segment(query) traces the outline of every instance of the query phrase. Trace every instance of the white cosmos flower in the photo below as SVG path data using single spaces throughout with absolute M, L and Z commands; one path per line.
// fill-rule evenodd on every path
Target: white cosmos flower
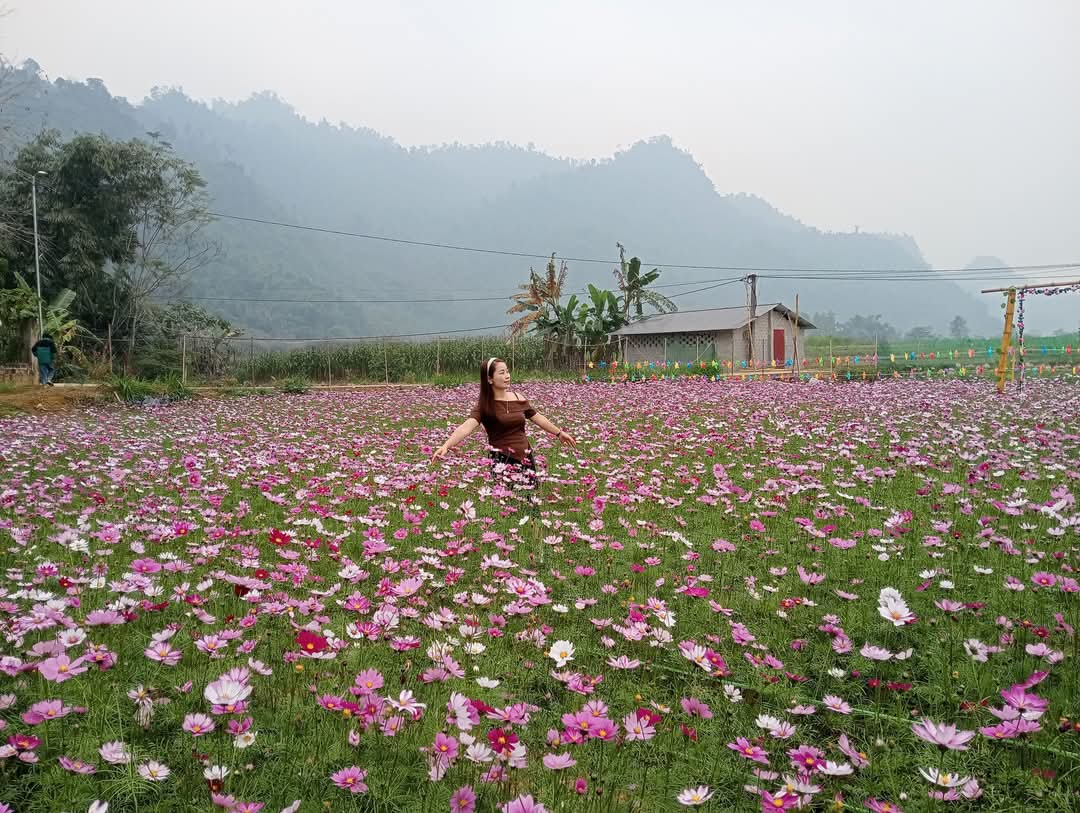
M 920 774 L 931 783 L 947 788 L 959 787 L 966 784 L 970 781 L 970 777 L 941 772 L 936 768 L 919 768 Z
M 563 640 L 559 640 L 553 644 L 548 653 L 548 657 L 555 661 L 556 666 L 560 668 L 564 667 L 569 661 L 573 660 L 575 648 L 571 642 Z
M 227 766 L 212 765 L 204 769 L 204 778 L 209 781 L 222 780 L 232 772 Z

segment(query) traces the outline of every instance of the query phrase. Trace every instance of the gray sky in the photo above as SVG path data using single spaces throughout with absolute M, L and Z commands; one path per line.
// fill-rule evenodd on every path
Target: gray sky
M 264 89 L 275 90 L 309 118 L 369 126 L 407 145 L 507 140 L 569 157 L 602 157 L 645 137 L 665 133 L 696 156 L 720 191 L 757 193 L 782 210 L 824 230 L 910 232 L 935 267 L 961 266 L 977 254 L 995 254 L 1014 264 L 1080 261 L 1077 191 L 1080 187 L 1080 5 L 1076 0 L 771 1 L 647 0 L 441 0 L 396 2 L 237 0 L 0 0 L 14 13 L 0 21 L 0 52 L 15 60 L 35 58 L 51 78 L 102 78 L 112 92 L 136 102 L 154 85 L 178 85 L 195 98 L 235 100 Z

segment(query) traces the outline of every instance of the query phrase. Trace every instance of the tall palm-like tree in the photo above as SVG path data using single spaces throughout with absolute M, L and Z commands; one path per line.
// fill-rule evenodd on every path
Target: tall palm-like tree
M 513 295 L 514 304 L 506 313 L 511 314 L 524 314 L 513 323 L 510 329 L 512 335 L 519 336 L 523 334 L 543 317 L 549 309 L 557 308 L 568 271 L 565 260 L 556 271 L 555 254 L 552 254 L 547 264 L 545 276 L 541 277 L 530 267 L 529 282 L 519 285 L 519 293 Z
M 625 257 L 625 249 L 621 244 L 617 244 L 620 255 L 620 265 L 614 272 L 620 293 L 620 302 L 625 320 L 629 323 L 632 309 L 634 317 L 639 318 L 643 315 L 643 307 L 647 305 L 662 313 L 677 311 L 677 306 L 668 297 L 647 288 L 660 277 L 660 269 L 656 268 L 642 274 L 640 258 L 632 257 L 628 262 Z

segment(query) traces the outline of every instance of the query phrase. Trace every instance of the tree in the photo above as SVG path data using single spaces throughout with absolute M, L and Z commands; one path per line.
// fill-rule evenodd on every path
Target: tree
M 950 336 L 956 339 L 968 338 L 969 333 L 967 322 L 961 315 L 956 315 L 949 324 Z
M 203 181 L 195 167 L 176 157 L 168 144 L 157 139 L 117 142 L 102 136 L 80 135 L 64 143 L 55 130 L 40 135 L 19 149 L 11 170 L 0 177 L 0 211 L 18 212 L 8 240 L 0 245 L 11 266 L 1 285 L 12 287 L 14 273 L 33 274 L 34 260 L 30 206 L 30 181 L 40 169 L 48 174 L 39 185 L 38 209 L 42 251 L 41 278 L 43 295 L 48 298 L 67 288 L 75 292 L 76 316 L 85 327 L 101 337 L 108 331 L 116 342 L 127 338 L 133 347 L 141 319 L 145 318 L 153 298 L 181 282 L 190 272 L 214 257 L 214 246 L 200 236 L 209 219 Z
M 890 324 L 884 321 L 880 314 L 868 315 L 856 314 L 848 319 L 841 328 L 841 335 L 856 338 L 886 340 L 895 338 L 899 335 L 897 329 Z
M 841 326 L 837 318 L 835 312 L 814 313 L 809 320 L 816 326 L 819 336 L 835 336 L 840 334 L 841 330 Z
M 150 133 L 151 143 L 131 141 L 127 157 L 130 165 L 135 221 L 130 237 L 133 253 L 132 261 L 114 266 L 113 273 L 119 284 L 113 287 L 114 293 L 122 291 L 124 296 L 114 298 L 112 331 L 126 318 L 129 353 L 135 342 L 140 321 L 148 313 L 151 300 L 159 294 L 174 293 L 190 274 L 215 258 L 218 252 L 216 244 L 203 238 L 203 229 L 211 222 L 204 182 L 197 169 L 174 155 L 169 144 L 160 140 L 157 133 Z
M 657 267 L 646 273 L 641 273 L 641 260 L 633 256 L 628 262 L 625 258 L 625 247 L 617 242 L 620 256 L 620 265 L 614 272 L 620 293 L 620 301 L 624 324 L 630 321 L 632 309 L 635 317 L 640 318 L 643 314 L 643 306 L 648 305 L 662 313 L 677 311 L 677 306 L 667 297 L 654 291 L 647 288 L 660 277 L 660 271 Z
M 932 338 L 934 334 L 932 328 L 925 326 L 915 326 L 910 329 L 907 334 L 907 338 L 913 340 L 926 340 Z
M 508 314 L 525 313 L 510 326 L 512 335 L 521 336 L 542 316 L 544 311 L 559 302 L 568 271 L 567 264 L 562 262 L 557 272 L 554 252 L 546 265 L 546 277 L 539 277 L 531 267 L 529 271 L 529 282 L 519 285 L 520 292 L 512 296 L 515 303 L 507 312 Z

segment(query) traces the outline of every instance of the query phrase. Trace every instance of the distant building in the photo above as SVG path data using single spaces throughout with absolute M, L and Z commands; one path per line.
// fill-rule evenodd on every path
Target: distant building
M 768 364 L 775 360 L 779 366 L 794 357 L 796 337 L 801 357 L 805 357 L 805 331 L 816 327 L 800 315 L 796 326 L 795 313 L 783 304 L 758 304 L 751 326 L 748 308 L 744 306 L 686 311 L 651 315 L 631 323 L 613 334 L 620 345 L 622 356 L 628 363 L 665 361 L 727 361 L 737 364 L 751 359 Z

